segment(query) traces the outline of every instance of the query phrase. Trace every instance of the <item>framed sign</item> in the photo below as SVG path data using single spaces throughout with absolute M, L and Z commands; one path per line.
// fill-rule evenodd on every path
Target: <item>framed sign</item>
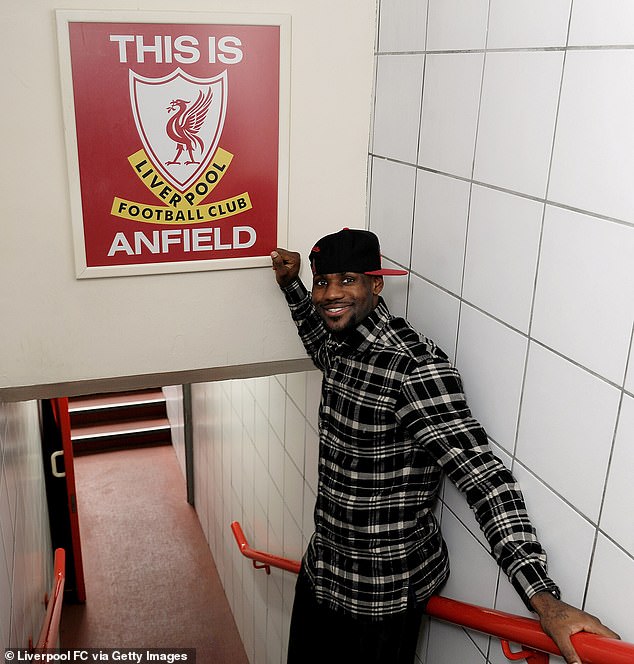
M 287 15 L 57 11 L 57 20 L 77 278 L 269 266 L 271 249 L 285 244 L 287 230 L 290 19 Z

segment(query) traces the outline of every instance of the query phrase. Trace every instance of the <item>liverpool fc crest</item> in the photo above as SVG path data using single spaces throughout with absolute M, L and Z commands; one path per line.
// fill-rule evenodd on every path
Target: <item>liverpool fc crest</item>
M 225 119 L 227 99 L 227 71 L 208 79 L 193 77 L 178 68 L 169 75 L 158 78 L 148 78 L 130 70 L 130 96 L 132 109 L 137 129 L 144 148 L 157 170 L 177 190 L 184 193 L 205 170 L 213 156 L 219 142 Z

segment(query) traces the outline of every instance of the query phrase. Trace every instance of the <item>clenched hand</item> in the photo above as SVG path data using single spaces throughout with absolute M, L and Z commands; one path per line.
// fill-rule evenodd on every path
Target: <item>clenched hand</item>
M 291 252 L 285 249 L 278 248 L 271 253 L 272 264 L 272 268 L 275 272 L 277 282 L 280 287 L 284 287 L 289 285 L 298 277 L 301 263 L 301 257 L 299 253 L 295 252 Z
M 603 625 L 599 619 L 564 602 L 557 599 L 548 592 L 539 592 L 530 599 L 532 606 L 539 616 L 542 628 L 545 632 L 555 643 L 568 664 L 581 664 L 582 660 L 576 652 L 572 644 L 570 637 L 579 632 L 587 632 L 611 638 L 620 638 L 616 633 Z

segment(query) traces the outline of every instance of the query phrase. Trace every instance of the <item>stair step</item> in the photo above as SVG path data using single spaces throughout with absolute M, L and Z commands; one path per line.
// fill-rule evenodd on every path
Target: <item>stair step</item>
M 167 418 L 150 419 L 120 422 L 116 421 L 100 425 L 92 425 L 72 428 L 71 437 L 74 453 L 78 455 L 95 452 L 141 446 L 171 444 L 171 431 L 169 422 Z
M 105 424 L 115 421 L 124 421 L 164 417 L 166 413 L 165 399 L 161 390 L 145 390 L 141 391 L 100 395 L 92 395 L 85 397 L 72 398 L 69 402 L 69 411 L 72 427 Z
M 121 404 L 150 402 L 159 401 L 164 401 L 164 396 L 162 390 L 158 389 L 141 390 L 91 395 L 72 397 L 69 400 L 69 410 L 71 411 L 88 409 L 102 407 L 116 407 Z
M 79 455 L 118 449 L 155 445 L 171 444 L 171 429 L 167 417 L 165 396 L 160 388 L 108 394 L 100 394 L 70 398 L 69 403 L 69 412 L 71 423 L 71 437 L 74 453 Z

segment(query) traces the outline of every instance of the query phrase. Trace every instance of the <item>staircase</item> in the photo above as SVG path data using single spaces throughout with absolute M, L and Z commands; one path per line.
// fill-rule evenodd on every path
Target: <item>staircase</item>
M 162 390 L 158 389 L 136 391 L 69 398 L 69 410 L 71 426 L 71 437 L 74 455 L 80 455 L 136 447 L 171 444 L 171 431 L 167 416 L 165 399 Z

